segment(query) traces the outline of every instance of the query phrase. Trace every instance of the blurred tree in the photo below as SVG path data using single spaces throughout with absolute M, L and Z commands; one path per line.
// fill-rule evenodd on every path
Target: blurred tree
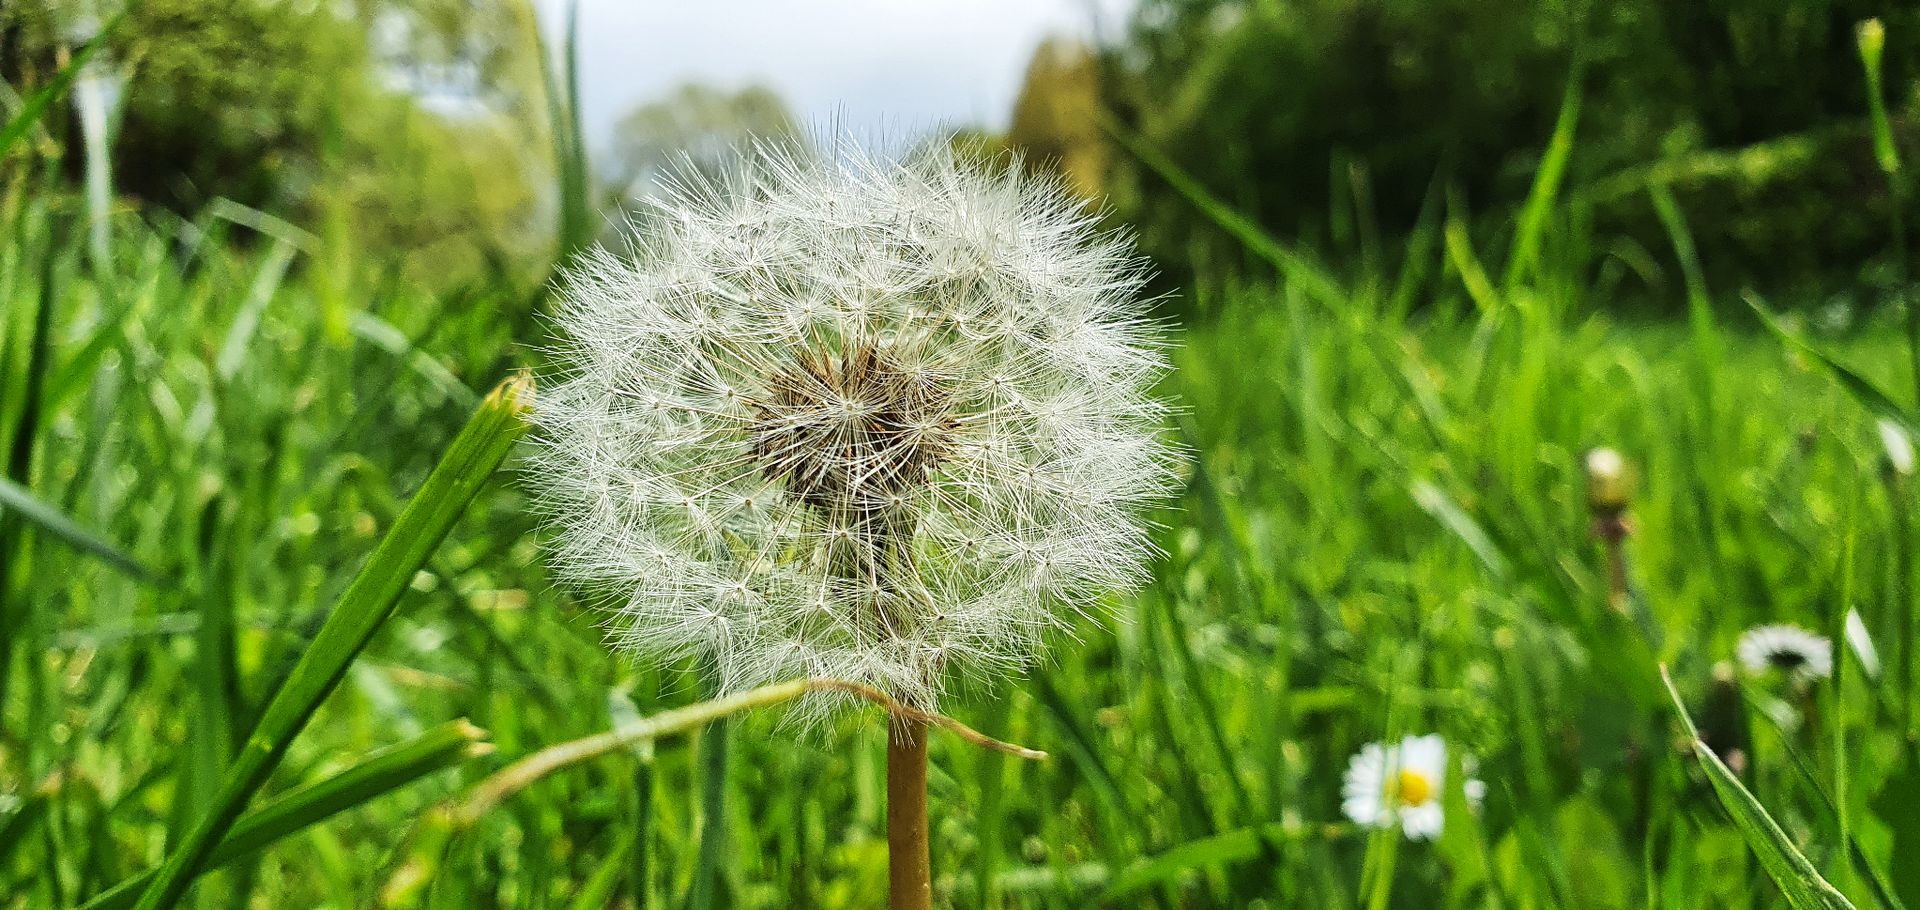
M 1772 168 L 1764 186 L 1729 185 L 1741 175 L 1720 168 L 1679 168 L 1676 173 L 1712 173 L 1700 186 L 1676 185 L 1681 201 L 1707 207 L 1699 240 L 1710 265 L 1725 272 L 1768 277 L 1851 262 L 1884 248 L 1884 210 L 1873 210 L 1871 157 L 1854 153 L 1864 131 L 1865 88 L 1853 45 L 1853 24 L 1872 15 L 1886 19 L 1888 85 L 1911 114 L 1913 77 L 1920 72 L 1920 8 L 1877 0 L 1834 0 L 1818 4 L 1637 0 L 1599 4 L 1578 0 L 1141 0 L 1124 37 L 1104 49 L 1102 92 L 1109 109 L 1213 190 L 1278 234 L 1340 254 L 1340 210 L 1364 203 L 1387 232 L 1410 228 L 1435 182 L 1492 219 L 1502 219 L 1527 192 L 1576 57 L 1584 60 L 1583 99 L 1569 186 L 1574 188 L 1646 165 L 1734 149 L 1783 136 L 1818 138 L 1822 153 L 1786 159 L 1799 169 Z M 1122 155 L 1111 168 L 1108 191 L 1123 215 L 1139 225 L 1146 248 L 1173 264 L 1195 256 L 1236 262 L 1241 254 L 1141 167 Z M 1639 233 L 1650 248 L 1666 248 L 1642 193 L 1624 193 L 1602 221 Z M 1365 176 L 1365 199 L 1356 202 L 1355 174 Z
M 1039 46 L 1030 62 L 1013 113 L 1007 142 L 1023 151 L 1031 165 L 1057 170 L 1076 192 L 1089 199 L 1102 196 L 1111 152 L 1099 123 L 1101 101 L 1097 59 L 1091 48 L 1077 41 L 1050 37 Z
M 620 118 L 614 129 L 609 191 L 620 199 L 654 192 L 656 180 L 684 165 L 700 169 L 714 166 L 741 142 L 750 139 L 775 142 L 795 141 L 800 137 L 797 124 L 783 100 L 772 90 L 762 86 L 749 86 L 734 92 L 690 82 L 676 88 L 662 98 L 642 104 Z
M 411 274 L 438 282 L 459 280 L 493 259 L 531 248 L 536 182 L 546 163 L 528 151 L 546 147 L 537 134 L 544 120 L 530 13 L 523 0 L 354 0 L 342 5 L 283 0 L 145 0 L 130 6 L 110 53 L 127 75 L 112 153 L 117 192 L 191 216 L 214 199 L 228 199 L 312 225 L 327 224 L 364 253 L 398 257 Z M 31 0 L 0 5 L 0 77 L 18 86 L 45 80 L 78 21 L 96 20 L 119 5 L 73 0 Z

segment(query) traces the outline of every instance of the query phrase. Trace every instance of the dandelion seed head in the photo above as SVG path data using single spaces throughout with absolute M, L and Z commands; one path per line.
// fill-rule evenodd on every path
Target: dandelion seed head
M 974 169 L 936 148 L 890 163 L 841 146 L 832 153 L 761 149 L 718 177 L 688 178 L 654 203 L 627 258 L 595 251 L 566 276 L 557 317 L 561 371 L 539 409 L 532 478 L 555 529 L 551 560 L 560 574 L 606 596 L 613 642 L 640 655 L 704 660 L 728 692 L 791 677 L 828 675 L 871 685 L 927 709 L 952 678 L 1001 674 L 1033 659 L 1047 635 L 1112 592 L 1140 584 L 1153 549 L 1141 513 L 1174 487 L 1175 454 L 1159 433 L 1166 409 L 1151 393 L 1167 366 L 1162 339 L 1139 300 L 1144 270 L 1125 239 L 1098 232 L 1093 217 L 1050 182 Z

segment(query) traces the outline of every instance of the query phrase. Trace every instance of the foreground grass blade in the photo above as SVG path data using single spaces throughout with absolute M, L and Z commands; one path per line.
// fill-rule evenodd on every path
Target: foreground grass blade
M 462 719 L 440 725 L 407 742 L 372 753 L 361 762 L 325 780 L 289 792 L 239 819 L 218 847 L 208 857 L 204 865 L 211 869 L 254 853 L 346 809 L 353 808 L 421 778 L 491 751 L 483 731 Z M 132 906 L 154 874 L 145 872 L 120 883 L 81 906 L 78 910 L 121 910 Z
M 1825 880 L 1750 792 L 1701 738 L 1667 670 L 1663 665 L 1661 674 L 1674 707 L 1682 722 L 1690 745 L 1721 802 L 1764 869 L 1796 910 L 1855 910 L 1847 898 Z
M 157 574 L 123 550 L 83 527 L 12 480 L 0 476 L 0 510 L 12 510 L 25 519 L 79 550 L 90 554 L 135 580 L 152 583 L 158 578 Z
M 532 382 L 518 376 L 503 383 L 487 397 L 353 581 L 262 714 L 257 726 L 224 776 L 221 787 L 203 817 L 182 842 L 174 846 L 137 905 L 138 910 L 157 910 L 174 906 L 208 858 L 324 699 L 332 692 L 365 645 L 389 617 L 412 578 L 422 568 L 468 504 L 528 428 L 525 416 L 532 403 Z
M 112 19 L 85 45 L 71 57 L 67 64 L 50 82 L 29 98 L 16 115 L 0 131 L 0 157 L 4 157 L 15 143 L 19 141 L 58 99 L 67 91 L 82 72 L 87 63 L 111 37 L 127 13 L 123 10 Z

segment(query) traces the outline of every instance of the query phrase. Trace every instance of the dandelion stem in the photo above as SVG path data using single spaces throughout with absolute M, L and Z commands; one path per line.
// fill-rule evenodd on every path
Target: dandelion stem
M 892 910 L 931 910 L 932 899 L 927 791 L 929 727 L 925 720 L 896 716 L 890 725 L 887 756 L 887 814 L 889 857 L 889 905 Z

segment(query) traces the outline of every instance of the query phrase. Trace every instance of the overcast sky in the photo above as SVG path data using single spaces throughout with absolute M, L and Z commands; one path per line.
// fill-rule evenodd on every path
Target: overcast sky
M 595 152 L 605 152 L 612 125 L 624 112 L 689 80 L 732 89 L 758 82 L 776 89 L 803 123 L 817 128 L 835 124 L 865 139 L 896 139 L 944 126 L 979 125 L 1005 127 L 1029 56 L 1042 39 L 1050 34 L 1093 35 L 1098 8 L 1102 33 L 1117 29 L 1128 0 L 581 0 L 579 33 L 585 125 Z M 556 19 L 564 0 L 544 0 L 548 13 Z

